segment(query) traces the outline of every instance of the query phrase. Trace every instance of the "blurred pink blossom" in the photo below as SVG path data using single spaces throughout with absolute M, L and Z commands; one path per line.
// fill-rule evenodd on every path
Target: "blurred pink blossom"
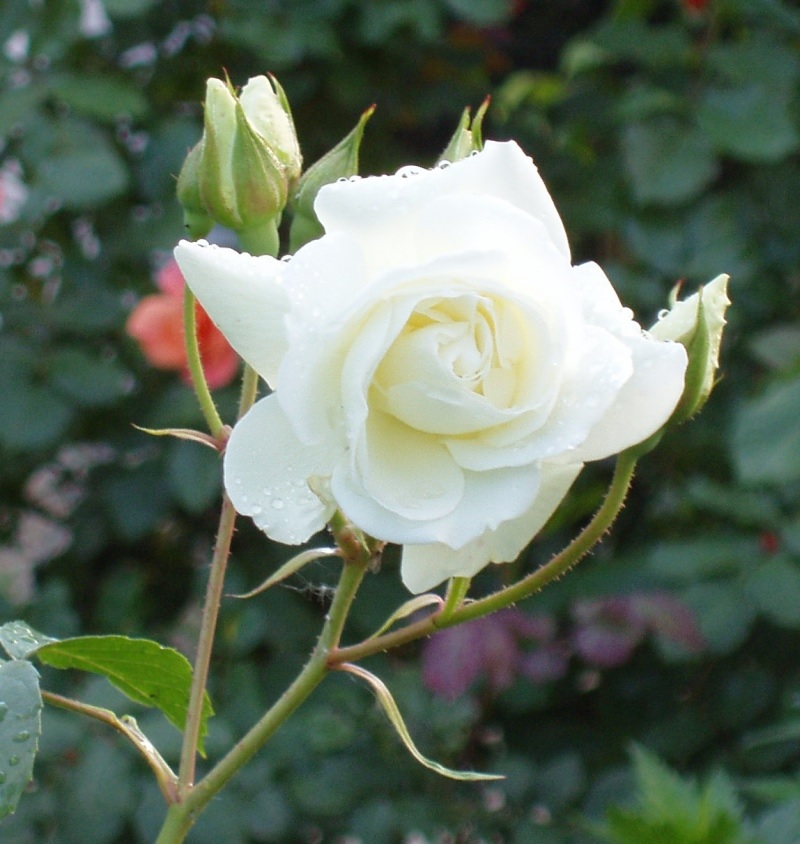
M 156 283 L 161 292 L 144 297 L 133 310 L 128 319 L 126 327 L 127 333 L 137 340 L 145 357 L 156 368 L 180 371 L 185 381 L 189 381 L 183 329 L 183 298 L 184 280 L 176 262 L 172 259 L 157 272 Z M 213 389 L 225 386 L 232 381 L 238 370 L 239 358 L 199 304 L 196 308 L 197 334 L 204 370 L 209 387 Z

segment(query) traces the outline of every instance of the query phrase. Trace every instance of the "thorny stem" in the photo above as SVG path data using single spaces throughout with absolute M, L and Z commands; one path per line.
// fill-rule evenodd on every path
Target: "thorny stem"
M 196 327 L 196 298 L 187 285 L 184 289 L 184 308 L 183 312 L 185 343 L 187 358 L 187 364 L 195 393 L 202 413 L 211 433 L 215 439 L 220 437 L 224 428 L 224 424 L 216 408 L 207 383 L 203 369 Z
M 603 503 L 587 526 L 560 552 L 549 561 L 523 579 L 484 598 L 459 605 L 446 616 L 439 610 L 419 621 L 399 629 L 348 647 L 334 649 L 329 659 L 329 666 L 335 667 L 343 663 L 357 661 L 371 655 L 391 649 L 429 635 L 444 627 L 448 627 L 483 616 L 509 606 L 533 594 L 568 571 L 600 541 L 623 507 L 639 454 L 635 453 L 623 453 L 618 457 L 613 477 Z
M 236 512 L 226 494 L 223 499 L 214 551 L 212 559 L 196 653 L 179 766 L 178 791 L 179 798 L 183 797 L 193 784 L 205 693 L 214 638 L 224 585 L 224 581 L 236 516 Z
M 155 747 L 139 728 L 134 718 L 127 716 L 118 717 L 113 711 L 84 703 L 50 692 L 42 691 L 42 698 L 48 703 L 56 707 L 86 715 L 110 726 L 129 739 L 150 767 L 167 802 L 172 804 L 177 798 L 177 777 Z
M 225 784 L 264 744 L 297 707 L 308 697 L 329 671 L 328 661 L 331 653 L 337 646 L 351 605 L 357 590 L 371 561 L 365 553 L 357 559 L 346 558 L 335 595 L 316 646 L 308 662 L 291 685 L 251 729 L 212 769 L 201 781 L 183 796 L 182 802 L 172 804 L 156 844 L 181 844 L 199 814 Z

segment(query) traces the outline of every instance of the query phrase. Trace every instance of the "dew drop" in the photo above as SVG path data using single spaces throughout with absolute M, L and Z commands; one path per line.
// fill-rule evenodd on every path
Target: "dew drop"
M 282 499 L 278 498 L 274 498 L 271 503 L 271 507 L 276 510 L 282 510 L 285 505 Z
M 20 757 L 16 755 L 13 755 L 9 757 L 8 762 L 9 766 L 13 767 L 19 764 L 20 760 Z
M 271 489 L 265 486 L 262 490 L 262 495 L 266 497 L 269 497 L 272 493 Z
M 30 731 L 24 730 L 14 735 L 12 741 L 16 743 L 22 743 L 27 741 L 30 737 Z
M 470 152 L 470 157 L 474 157 L 480 154 L 479 150 L 474 150 Z
M 415 165 L 409 165 L 402 167 L 396 171 L 396 175 L 402 178 L 407 178 L 418 175 L 425 172 L 423 168 Z
M 657 313 L 657 318 L 658 320 L 662 320 L 669 315 L 670 312 L 669 309 L 662 309 Z
M 280 258 L 281 262 L 287 263 L 291 261 L 293 257 L 292 255 L 285 255 Z
M 361 177 L 362 176 L 356 175 L 350 176 L 348 181 L 352 183 L 360 181 Z
M 263 510 L 263 508 L 259 505 L 253 505 L 251 509 L 251 515 L 253 516 L 257 516 L 262 514 Z
M 453 163 L 446 159 L 437 163 L 437 165 L 436 165 L 438 169 L 443 170 L 449 168 L 452 164 Z
M 337 178 L 337 183 L 346 183 L 348 182 L 348 178 L 344 176 Z

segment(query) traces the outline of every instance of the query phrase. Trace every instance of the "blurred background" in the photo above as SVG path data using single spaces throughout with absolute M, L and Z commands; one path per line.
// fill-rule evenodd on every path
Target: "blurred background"
M 179 286 L 169 252 L 183 232 L 174 181 L 186 152 L 200 137 L 205 79 L 226 72 L 237 86 L 258 73 L 274 72 L 288 92 L 307 164 L 339 140 L 372 102 L 378 104 L 362 145 L 363 174 L 435 162 L 465 108 L 492 96 L 485 136 L 516 139 L 537 163 L 563 215 L 577 261 L 598 260 L 644 325 L 652 324 L 678 279 L 690 292 L 722 271 L 731 274 L 731 308 L 719 386 L 701 416 L 671 433 L 642 462 L 627 508 L 601 549 L 565 579 L 518 607 L 368 663 L 391 687 L 422 752 L 447 764 L 505 773 L 503 782 L 469 786 L 441 779 L 410 760 L 368 691 L 340 676 L 328 680 L 211 807 L 188 839 L 195 844 L 479 844 L 649 844 L 796 844 L 800 839 L 800 6 L 788 0 L 18 0 L 4 0 L 0 26 L 0 622 L 17 617 L 56 637 L 103 632 L 153 636 L 192 655 L 221 486 L 217 456 L 194 443 L 151 438 L 132 427 L 203 427 L 175 345 Z M 15 815 L 0 822 L 0 839 L 8 844 L 146 844 L 155 838 L 163 813 L 161 798 L 139 758 L 103 726 L 48 708 L 34 782 Z M 314 643 L 336 569 L 318 562 L 292 580 L 250 601 L 224 601 L 211 691 L 216 710 L 207 744 L 211 758 L 227 748 L 286 686 Z M 518 563 L 485 571 L 474 585 L 481 592 L 549 558 L 598 505 L 611 471 L 603 462 L 590 467 L 546 531 Z M 102 680 L 44 670 L 44 687 L 134 715 L 169 760 L 179 753 L 179 735 L 160 715 L 133 707 Z M 368 635 L 405 596 L 391 551 L 381 573 L 369 576 L 352 614 L 349 637 Z M 228 591 L 254 588 L 288 553 L 242 522 L 236 536 Z M 207 324 L 221 409 L 232 420 L 237 392 L 234 368 Z

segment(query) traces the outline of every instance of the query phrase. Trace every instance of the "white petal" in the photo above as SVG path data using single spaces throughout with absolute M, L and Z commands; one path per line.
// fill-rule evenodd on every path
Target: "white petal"
M 274 540 L 288 544 L 299 544 L 324 527 L 334 510 L 332 504 L 323 502 L 310 490 L 308 478 L 329 476 L 337 459 L 341 457 L 343 450 L 330 443 L 311 447 L 298 439 L 273 394 L 259 401 L 234 427 L 225 451 L 224 466 L 225 488 L 236 510 L 243 515 L 252 517 L 256 525 Z
M 275 384 L 279 364 L 287 345 L 284 324 L 284 318 L 289 308 L 289 302 L 279 278 L 282 263 L 269 256 L 256 257 L 202 242 L 181 241 L 175 249 L 174 254 L 188 286 L 239 355 L 271 385 Z
M 365 491 L 380 505 L 405 519 L 429 521 L 439 519 L 453 512 L 462 498 L 465 482 L 463 473 L 437 438 L 414 430 L 388 415 L 373 410 L 366 421 L 365 435 L 356 455 L 356 470 L 362 481 Z
M 538 493 L 540 472 L 536 464 L 528 466 L 477 473 L 464 472 L 464 493 L 458 506 L 452 513 L 437 520 L 420 521 L 404 518 L 382 506 L 368 494 L 347 465 L 340 463 L 334 472 L 331 482 L 331 490 L 342 511 L 356 524 L 372 536 L 398 544 L 439 542 L 459 547 L 477 537 L 488 528 L 494 528 L 504 521 L 518 516 L 530 506 Z
M 594 428 L 586 441 L 570 455 L 570 459 L 586 461 L 602 459 L 641 442 L 660 429 L 669 419 L 683 392 L 687 358 L 685 348 L 677 343 L 658 341 L 642 334 L 629 340 L 634 372 L 622 388 L 613 404 Z
M 557 399 L 544 420 L 536 411 L 519 414 L 516 420 L 486 431 L 482 436 L 446 440 L 449 450 L 459 464 L 465 468 L 477 471 L 525 464 L 533 461 L 554 458 L 569 452 L 569 462 L 584 460 L 583 456 L 573 457 L 572 452 L 593 435 L 593 430 L 618 397 L 633 371 L 630 348 L 603 329 L 585 325 L 582 332 L 580 356 L 563 376 Z
M 402 554 L 402 580 L 412 593 L 424 592 L 453 576 L 471 577 L 491 562 L 497 563 L 514 561 L 546 523 L 563 499 L 582 468 L 582 464 L 557 465 L 544 463 L 538 495 L 529 509 L 519 517 L 503 522 L 495 530 L 489 530 L 457 550 L 441 543 L 418 545 L 405 545 Z
M 414 232 L 418 210 L 432 200 L 448 194 L 481 195 L 503 199 L 540 221 L 548 232 L 549 238 L 568 260 L 569 248 L 563 225 L 553 202 L 534 164 L 514 142 L 497 143 L 489 141 L 482 152 L 459 161 L 444 169 L 422 170 L 405 178 L 401 175 L 374 177 L 324 186 L 317 195 L 314 209 L 327 232 L 348 232 L 361 243 L 369 266 L 375 268 L 404 265 L 415 260 Z

